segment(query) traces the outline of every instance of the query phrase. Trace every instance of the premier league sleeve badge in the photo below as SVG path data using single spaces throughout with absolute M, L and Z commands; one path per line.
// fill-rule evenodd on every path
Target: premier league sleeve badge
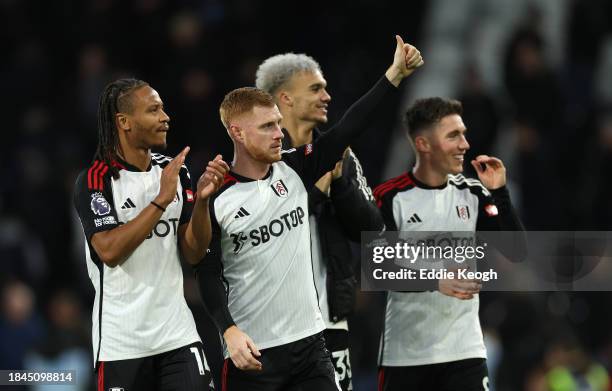
M 104 197 L 102 193 L 97 192 L 91 195 L 92 198 L 90 206 L 93 213 L 97 215 L 102 216 L 109 214 L 111 210 L 111 207 L 107 200 Z

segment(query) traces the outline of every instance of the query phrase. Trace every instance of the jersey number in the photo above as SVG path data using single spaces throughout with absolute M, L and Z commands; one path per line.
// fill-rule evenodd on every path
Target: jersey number
M 335 360 L 335 366 L 339 381 L 343 381 L 348 374 L 348 378 L 352 378 L 351 367 L 349 357 L 349 352 L 347 348 L 343 351 L 338 351 L 332 352 L 332 356 Z

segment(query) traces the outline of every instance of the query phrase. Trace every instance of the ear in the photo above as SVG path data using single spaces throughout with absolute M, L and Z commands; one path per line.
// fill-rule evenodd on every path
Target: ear
M 426 136 L 421 135 L 419 135 L 415 137 L 414 142 L 415 147 L 417 152 L 425 153 L 431 151 L 431 145 L 429 141 Z
M 238 126 L 234 125 L 230 125 L 228 132 L 230 136 L 230 138 L 236 142 L 240 143 L 244 143 L 244 139 L 242 129 Z
M 129 131 L 131 128 L 131 126 L 129 118 L 126 114 L 122 113 L 117 113 L 116 116 L 116 125 L 118 130 Z
M 279 103 L 289 107 L 292 107 L 294 103 L 293 98 L 287 92 L 283 91 L 281 91 L 278 95 L 277 100 Z

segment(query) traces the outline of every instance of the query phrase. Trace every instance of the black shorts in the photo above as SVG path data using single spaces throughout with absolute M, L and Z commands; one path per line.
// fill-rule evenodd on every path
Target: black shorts
M 134 359 L 100 362 L 97 371 L 97 391 L 117 390 L 126 391 L 138 391 L 142 390 L 151 391 L 171 391 L 214 390 L 210 369 L 205 358 L 201 342 L 198 342 L 167 352 L 151 356 Z
M 324 335 L 327 348 L 331 352 L 332 360 L 336 374 L 336 377 L 341 387 L 342 391 L 350 391 L 353 389 L 352 384 L 352 374 L 349 351 L 349 334 L 347 330 L 339 329 L 324 329 Z
M 489 391 L 489 385 L 488 372 L 485 359 L 481 358 L 469 359 L 437 364 L 399 367 L 379 367 L 378 391 L 415 390 L 448 391 Z
M 222 372 L 221 391 L 339 391 L 335 378 L 334 369 L 330 359 L 330 354 L 326 347 L 322 332 L 300 340 L 280 346 L 260 350 L 262 356 L 257 359 L 262 363 L 262 371 L 243 371 L 236 368 L 230 358 L 225 360 Z

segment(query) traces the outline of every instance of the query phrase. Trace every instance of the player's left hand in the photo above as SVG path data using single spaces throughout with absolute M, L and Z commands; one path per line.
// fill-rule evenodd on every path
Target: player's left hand
M 225 175 L 229 172 L 229 167 L 227 163 L 222 160 L 222 155 L 218 155 L 211 161 L 209 161 L 205 171 L 200 177 L 197 184 L 197 194 L 199 198 L 203 200 L 207 199 L 219 189 L 223 183 Z
M 409 44 L 404 43 L 403 39 L 398 35 L 396 35 L 396 47 L 392 64 L 389 68 L 386 73 L 387 78 L 391 83 L 397 87 L 402 80 L 414 72 L 416 69 L 424 64 L 420 51 L 415 47 Z
M 502 161 L 497 158 L 484 155 L 480 155 L 470 162 L 476 171 L 480 181 L 489 190 L 494 190 L 502 187 L 506 185 L 506 169 Z

